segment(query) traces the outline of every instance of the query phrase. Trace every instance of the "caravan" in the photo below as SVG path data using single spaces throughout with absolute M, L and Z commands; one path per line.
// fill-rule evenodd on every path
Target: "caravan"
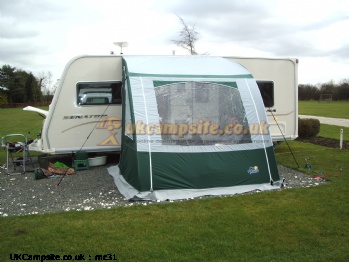
M 122 80 L 123 71 L 122 56 L 108 55 L 104 56 L 80 56 L 73 59 L 66 66 L 48 111 L 28 107 L 24 109 L 37 112 L 45 117 L 41 133 L 41 137 L 37 139 L 30 145 L 29 150 L 52 154 L 64 154 L 78 151 L 82 149 L 89 152 L 100 152 L 121 151 L 121 143 L 122 99 L 121 91 L 123 85 Z M 273 142 L 281 141 L 285 139 L 295 139 L 298 134 L 298 102 L 297 72 L 298 60 L 292 59 L 247 58 L 237 57 L 226 57 L 223 59 L 237 62 L 243 66 L 250 72 L 256 80 L 263 99 L 268 118 L 269 129 Z M 195 95 L 204 102 L 207 98 L 207 93 L 204 88 Z M 197 56 L 197 59 L 205 60 L 207 56 Z M 181 68 L 172 68 L 174 73 Z M 178 107 L 184 101 L 177 101 Z M 186 112 L 179 113 L 184 117 Z M 123 56 L 127 59 L 133 56 Z M 157 58 L 162 56 L 147 56 Z M 177 89 L 181 90 L 179 83 Z M 169 113 L 172 108 L 168 108 Z
M 81 56 L 73 59 L 67 64 L 60 80 L 52 102 L 48 111 L 39 111 L 31 106 L 23 109 L 37 112 L 45 116 L 40 138 L 36 139 L 29 147 L 29 150 L 52 154 L 62 154 L 75 152 L 82 150 L 89 152 L 101 152 L 120 151 L 121 147 L 121 133 L 122 99 L 121 95 L 122 83 L 122 57 L 118 56 Z
M 256 190 L 273 190 L 281 183 L 274 154 L 273 143 L 265 107 L 273 113 L 277 104 L 274 98 L 274 105 L 267 106 L 261 95 L 261 87 L 247 68 L 231 59 L 207 56 L 82 56 L 74 59 L 67 65 L 48 112 L 41 112 L 45 117 L 41 138 L 32 143 L 30 149 L 52 154 L 77 152 L 82 149 L 89 152 L 121 151 L 120 164 L 109 169 L 120 192 L 127 198 L 159 200 L 178 199 L 208 195 L 232 194 Z M 282 121 L 278 125 L 286 127 L 290 126 Z M 293 115 L 297 112 L 296 108 L 292 108 Z M 277 94 L 275 85 L 273 94 Z

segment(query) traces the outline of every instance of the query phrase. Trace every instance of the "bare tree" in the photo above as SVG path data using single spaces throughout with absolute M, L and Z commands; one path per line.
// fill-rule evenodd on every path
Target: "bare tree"
M 45 102 L 50 100 L 50 98 L 49 98 L 53 93 L 51 86 L 52 84 L 52 73 L 49 71 L 45 72 L 40 72 L 37 78 L 38 78 L 39 86 L 41 89 L 44 99 Z
M 179 16 L 178 17 L 182 26 L 182 28 L 180 32 L 179 33 L 179 39 L 177 40 L 172 40 L 176 45 L 188 50 L 191 55 L 197 55 L 197 53 L 195 49 L 195 44 L 198 39 L 198 34 L 199 34 L 195 29 L 195 24 L 191 27 L 188 26 L 183 19 Z

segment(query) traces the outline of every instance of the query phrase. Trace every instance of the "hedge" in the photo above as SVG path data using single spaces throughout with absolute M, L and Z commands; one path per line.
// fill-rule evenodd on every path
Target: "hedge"
M 298 121 L 298 136 L 301 138 L 307 138 L 314 137 L 319 133 L 320 129 L 320 122 L 318 119 L 306 118 L 302 118 L 304 119 L 299 118 Z

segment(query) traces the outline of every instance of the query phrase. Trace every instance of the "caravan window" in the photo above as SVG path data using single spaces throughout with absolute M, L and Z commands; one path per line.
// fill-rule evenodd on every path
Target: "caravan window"
M 77 83 L 77 105 L 96 105 L 117 104 L 121 104 L 121 90 L 122 82 L 86 82 L 82 83 Z
M 274 105 L 274 82 L 270 81 L 257 81 L 257 84 L 259 88 L 263 101 L 265 107 L 273 107 Z

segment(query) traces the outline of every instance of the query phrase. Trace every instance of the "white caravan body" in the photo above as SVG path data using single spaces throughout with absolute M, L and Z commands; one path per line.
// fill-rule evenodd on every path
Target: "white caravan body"
M 274 142 L 286 140 L 291 140 L 298 138 L 298 59 L 282 58 L 258 58 L 236 57 L 224 57 L 240 64 L 250 71 L 259 86 L 266 109 L 269 123 L 269 131 Z
M 53 100 L 46 115 L 41 134 L 41 138 L 37 139 L 30 145 L 29 150 L 52 154 L 60 154 L 76 152 L 82 150 L 89 152 L 97 152 L 120 151 L 121 145 L 121 126 L 122 108 L 121 97 L 122 75 L 122 56 L 82 56 L 74 58 L 66 65 L 58 86 L 55 92 Z

